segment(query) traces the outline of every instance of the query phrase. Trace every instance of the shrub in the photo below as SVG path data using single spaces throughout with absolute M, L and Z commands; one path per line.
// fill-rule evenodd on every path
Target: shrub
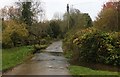
M 2 39 L 3 48 L 7 48 L 22 45 L 20 44 L 24 44 L 24 41 L 23 40 L 28 36 L 28 32 L 26 28 L 26 25 L 23 23 L 19 23 L 14 20 L 7 20 L 9 21 L 4 21 L 5 28 L 4 29 L 2 32 L 3 36 L 2 34 L 3 38 Z
M 46 45 L 42 45 L 36 44 L 34 47 L 34 51 L 37 52 L 41 50 L 46 48 L 48 46 Z
M 71 56 L 70 57 L 72 59 L 77 61 L 79 61 L 77 60 L 78 58 L 80 56 L 78 55 L 79 54 L 79 49 L 78 48 L 79 46 L 77 45 L 79 42 L 76 42 L 79 41 L 79 38 L 82 38 L 84 36 L 84 34 L 91 33 L 97 30 L 93 28 L 88 28 L 84 30 L 80 30 L 78 31 L 78 30 L 73 32 L 71 31 L 66 33 L 67 33 L 64 39 L 64 49 L 65 49 L 65 52 L 64 52 L 66 54 L 68 53 L 68 54 L 71 53 Z M 68 52 L 72 50 L 72 52 Z M 73 33 L 75 33 L 73 34 Z M 72 33 L 71 33 L 72 32 Z
M 73 59 L 77 60 L 79 62 L 81 61 L 88 62 L 101 63 L 113 65 L 117 66 L 120 65 L 120 38 L 119 32 L 113 33 L 109 33 L 103 32 L 96 30 L 93 28 L 89 28 L 81 31 L 78 31 L 74 36 L 73 35 L 69 41 L 67 39 L 66 44 L 69 44 L 67 45 L 71 46 L 71 48 L 69 47 L 71 50 L 72 48 L 73 54 Z

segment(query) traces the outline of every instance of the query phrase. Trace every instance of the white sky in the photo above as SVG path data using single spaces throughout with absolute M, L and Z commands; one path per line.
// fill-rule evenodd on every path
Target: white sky
M 72 7 L 73 4 L 73 8 L 79 9 L 80 11 L 85 13 L 89 13 L 89 14 L 93 20 L 94 20 L 97 15 L 100 11 L 102 7 L 103 3 L 104 3 L 108 0 L 43 0 L 41 1 L 45 3 L 42 3 L 45 5 L 46 15 L 47 20 L 48 19 L 52 19 L 54 14 L 54 13 L 59 12 L 57 13 L 62 13 L 62 14 L 66 12 L 66 5 L 69 3 L 70 6 Z M 4 7 L 5 6 L 13 5 L 14 3 L 15 2 L 19 0 L 1 0 L 0 3 L 0 8 Z

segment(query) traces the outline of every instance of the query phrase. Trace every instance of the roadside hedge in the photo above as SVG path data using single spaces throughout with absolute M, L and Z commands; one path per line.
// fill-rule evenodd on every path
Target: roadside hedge
M 87 29 L 76 32 L 75 34 L 71 36 L 67 36 L 64 41 L 65 43 L 66 49 L 70 49 L 66 51 L 72 50 L 72 54 L 71 58 L 74 60 L 78 61 L 78 63 L 82 61 L 83 62 L 87 62 L 98 63 L 107 64 L 111 65 L 118 66 L 120 65 L 120 32 L 114 32 L 110 33 L 99 31 L 93 28 L 87 28 Z M 68 51 L 67 53 L 69 53 Z

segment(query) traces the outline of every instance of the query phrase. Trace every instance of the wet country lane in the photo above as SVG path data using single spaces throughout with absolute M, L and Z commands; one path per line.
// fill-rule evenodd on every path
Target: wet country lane
M 11 70 L 4 74 L 5 75 L 70 75 L 70 74 L 67 68 L 69 64 L 68 64 L 67 60 L 63 55 L 62 45 L 62 41 L 57 41 L 59 42 L 55 42 L 51 44 L 48 48 L 46 48 L 44 52 L 40 53 L 36 53 L 34 57 L 30 60 L 16 67 L 12 70 Z

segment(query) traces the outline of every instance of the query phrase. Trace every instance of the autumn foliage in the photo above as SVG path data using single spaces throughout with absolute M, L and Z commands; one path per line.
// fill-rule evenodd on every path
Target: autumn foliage
M 23 43 L 23 39 L 27 37 L 28 36 L 28 32 L 26 28 L 26 24 L 17 22 L 18 21 L 12 20 L 7 20 L 9 21 L 4 21 L 3 24 L 3 29 L 2 34 L 3 38 L 2 39 L 3 47 L 5 47 L 5 48 L 17 46 L 18 44 L 22 44 Z
M 91 63 L 95 64 L 95 63 L 108 65 L 119 66 L 120 66 L 120 23 L 119 25 L 120 19 L 120 12 L 119 10 L 120 6 L 120 2 L 110 2 L 106 3 L 94 22 L 94 23 L 93 27 L 91 27 L 84 29 L 79 28 L 77 29 L 72 30 L 68 32 L 67 32 L 66 36 L 64 40 L 65 56 L 67 53 L 67 57 L 74 63 L 76 62 L 77 64 L 84 63 Z
M 101 11 L 98 15 L 98 16 L 95 21 L 94 23 L 95 27 L 105 31 L 120 31 L 120 23 L 119 25 L 120 19 L 120 9 L 119 11 L 120 7 L 119 4 L 120 6 L 120 2 L 109 2 L 107 3 L 106 3 Z
M 79 63 L 84 62 L 95 63 L 99 63 L 112 65 L 119 66 L 120 64 L 120 60 L 119 62 L 120 56 L 120 38 L 119 34 L 120 34 L 119 32 L 114 32 L 116 33 L 112 32 L 113 33 L 103 32 L 93 28 L 89 28 L 84 30 L 78 31 L 71 36 L 69 37 L 68 35 L 64 41 L 65 42 L 65 46 L 68 48 L 66 49 L 71 51 L 71 57 L 72 61 Z M 64 53 L 68 53 L 67 51 Z

